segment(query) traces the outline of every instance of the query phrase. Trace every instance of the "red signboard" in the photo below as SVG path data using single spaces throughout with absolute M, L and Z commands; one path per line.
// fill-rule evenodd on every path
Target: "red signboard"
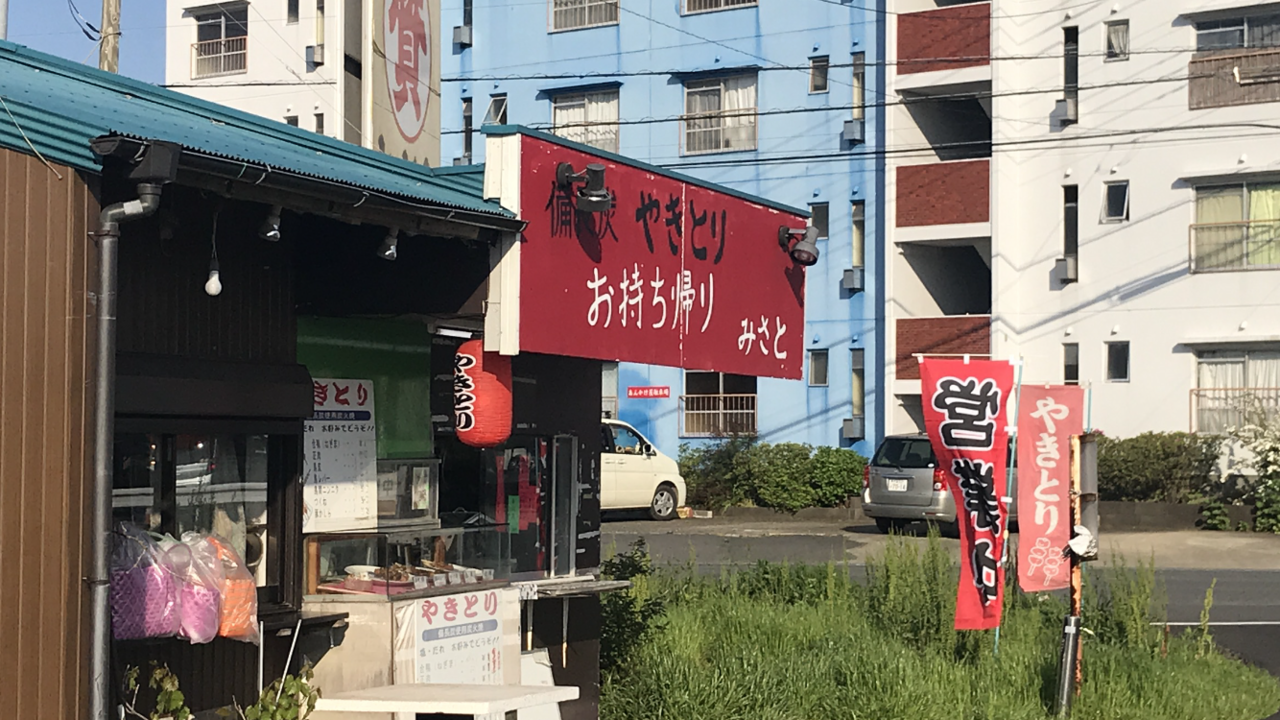
M 670 398 L 670 386 L 651 386 L 647 387 L 639 386 L 627 387 L 627 398 L 633 399 Z
M 778 227 L 804 228 L 806 221 L 801 217 L 677 179 L 607 160 L 538 137 L 521 136 L 521 218 L 528 222 L 520 249 L 520 347 L 522 351 L 670 366 L 747 375 L 800 379 L 804 330 L 804 272 L 778 244 Z M 564 161 L 580 172 L 589 162 L 605 165 L 605 186 L 613 200 L 613 209 L 601 214 L 576 210 L 573 189 L 557 186 L 556 169 Z
M 1077 386 L 1037 386 L 1023 385 L 1019 398 L 1018 445 L 1019 584 L 1024 591 L 1034 592 L 1064 589 L 1070 585 L 1069 563 L 1062 553 L 1071 537 L 1072 516 L 1070 497 L 1070 439 L 1083 432 L 1084 390 Z
M 1013 388 L 1013 369 L 1008 362 L 924 359 L 921 364 L 923 410 L 929 438 L 953 496 L 960 533 L 961 565 L 954 627 L 959 630 L 993 629 L 1000 624 L 1004 572 L 1001 560 L 1007 533 L 1007 509 L 1004 497 L 1007 470 L 1008 422 L 1006 407 Z

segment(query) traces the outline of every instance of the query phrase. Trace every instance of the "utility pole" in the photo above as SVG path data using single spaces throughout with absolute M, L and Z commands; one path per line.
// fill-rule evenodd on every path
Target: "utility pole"
M 118 72 L 120 24 L 120 0 L 103 0 L 102 13 L 99 69 L 114 73 Z
M 9 4 L 8 0 L 0 0 L 0 40 L 8 39 L 7 38 L 8 6 Z

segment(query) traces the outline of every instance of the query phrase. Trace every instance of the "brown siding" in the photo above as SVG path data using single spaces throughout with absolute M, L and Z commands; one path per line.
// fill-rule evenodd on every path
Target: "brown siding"
M 85 183 L 71 168 L 56 167 L 61 179 L 36 158 L 0 148 L 0 391 L 0 555 L 4 560 L 4 589 L 0 598 L 0 717 L 58 720 L 84 717 L 87 708 L 88 592 L 81 580 L 89 566 L 87 522 L 90 478 L 93 342 L 88 286 L 96 281 L 96 253 L 88 235 L 99 208 Z
M 990 178 L 989 159 L 901 166 L 896 169 L 896 219 L 899 227 L 988 222 L 989 218 L 989 182 Z
M 1270 80 L 1280 62 L 1280 50 L 1268 48 L 1221 52 L 1203 53 L 1193 56 L 1188 68 L 1189 109 L 1193 110 L 1276 102 L 1280 101 L 1280 84 Z M 1238 71 L 1240 82 L 1235 78 Z M 1249 82 L 1252 78 L 1259 82 Z
M 898 15 L 898 75 L 985 65 L 989 64 L 990 50 L 990 3 L 980 3 Z
M 920 379 L 919 364 L 916 355 L 942 355 L 957 356 L 962 355 L 987 356 L 991 353 L 990 330 L 990 316 L 983 315 L 928 318 L 907 318 L 896 320 L 896 378 L 901 379 Z

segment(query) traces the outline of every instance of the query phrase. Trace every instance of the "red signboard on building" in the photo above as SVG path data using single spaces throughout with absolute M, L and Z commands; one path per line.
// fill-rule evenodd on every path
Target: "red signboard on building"
M 632 386 L 627 388 L 627 395 L 628 399 L 649 399 L 670 398 L 671 395 L 669 386 Z
M 542 138 L 521 135 L 520 217 L 528 223 L 520 247 L 520 303 L 519 344 L 521 351 L 652 364 L 748 375 L 800 379 L 804 330 L 804 272 L 778 244 L 779 227 L 803 228 L 807 222 L 800 216 L 662 174 L 608 160 Z M 606 212 L 582 212 L 575 207 L 574 193 L 581 187 L 557 185 L 557 165 L 569 162 L 578 173 L 589 163 L 603 163 L 612 208 Z

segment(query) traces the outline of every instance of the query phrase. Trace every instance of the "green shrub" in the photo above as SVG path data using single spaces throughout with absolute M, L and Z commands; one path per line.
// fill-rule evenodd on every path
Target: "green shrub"
M 650 578 L 653 569 L 644 539 L 637 539 L 628 551 L 617 554 L 603 562 L 601 566 L 601 575 L 606 579 L 631 581 L 632 586 L 626 590 L 604 594 L 601 598 L 602 624 L 600 651 L 601 670 L 607 672 L 622 667 L 639 647 L 661 628 L 666 604 L 651 591 Z
M 735 457 L 735 474 L 751 485 L 752 495 L 758 505 L 794 513 L 798 510 L 814 506 L 815 495 L 810 479 L 812 464 L 812 448 L 807 445 L 792 443 L 758 444 Z
M 811 482 L 814 493 L 814 504 L 819 507 L 836 507 L 845 504 L 849 498 L 860 494 L 862 489 L 863 473 L 868 461 L 855 451 L 829 447 L 821 447 L 816 450 L 812 461 Z
M 1197 523 L 1202 529 L 1220 531 L 1230 529 L 1230 518 L 1224 502 L 1218 497 L 1211 497 L 1200 506 L 1200 519 Z
M 1100 500 L 1110 500 L 1183 503 L 1196 501 L 1210 487 L 1220 452 L 1222 440 L 1217 437 L 1178 432 L 1164 433 L 1146 433 L 1127 439 L 1101 437 L 1098 444 L 1098 473 Z
M 719 440 L 711 444 L 695 446 L 686 443 L 679 446 L 679 466 L 687 487 L 688 505 L 715 510 L 744 504 L 749 499 L 746 484 L 741 482 L 735 472 L 735 457 L 754 446 L 754 439 L 736 437 Z

